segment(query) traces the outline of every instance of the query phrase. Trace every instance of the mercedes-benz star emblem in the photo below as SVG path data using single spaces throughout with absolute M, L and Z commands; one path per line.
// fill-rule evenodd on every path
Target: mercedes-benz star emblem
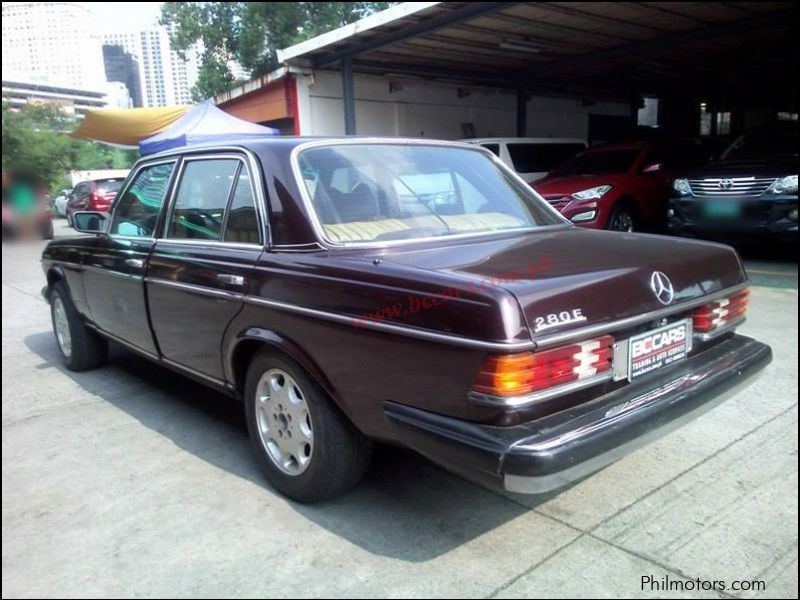
M 732 187 L 733 183 L 731 179 L 721 179 L 718 184 L 719 188 L 725 190 L 729 189 Z
M 673 301 L 674 295 L 674 288 L 668 276 L 662 272 L 658 271 L 654 271 L 651 276 L 650 285 L 651 289 L 656 297 L 662 304 L 667 305 Z

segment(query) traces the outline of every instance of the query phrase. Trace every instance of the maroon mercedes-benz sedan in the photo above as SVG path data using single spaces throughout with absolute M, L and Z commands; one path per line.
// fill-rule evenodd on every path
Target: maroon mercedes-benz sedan
M 308 502 L 330 497 L 357 483 L 367 466 L 373 441 L 401 444 L 468 478 L 516 492 L 538 493 L 558 488 L 613 461 L 639 443 L 709 409 L 771 361 L 770 347 L 736 333 L 748 306 L 747 279 L 736 253 L 727 246 L 662 237 L 588 230 L 573 226 L 487 151 L 474 146 L 421 140 L 268 138 L 185 148 L 140 159 L 123 185 L 109 213 L 75 212 L 75 228 L 94 235 L 51 241 L 42 257 L 56 340 L 66 367 L 78 371 L 101 365 L 110 339 L 156 362 L 242 401 L 256 457 L 273 486 L 294 499 Z

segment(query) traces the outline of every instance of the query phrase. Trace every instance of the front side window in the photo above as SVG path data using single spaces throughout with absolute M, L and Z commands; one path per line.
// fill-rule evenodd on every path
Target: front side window
M 154 232 L 159 212 L 164 200 L 175 163 L 175 161 L 143 167 L 136 175 L 131 184 L 116 204 L 114 210 L 110 233 L 133 237 L 152 237 Z
M 535 196 L 530 188 L 519 183 L 497 167 L 491 159 L 477 149 L 417 144 L 365 144 L 332 145 L 305 149 L 298 156 L 300 175 L 326 238 L 338 244 L 386 242 L 434 237 L 524 229 L 563 222 Z
M 181 176 L 168 224 L 166 237 L 176 239 L 221 240 L 226 208 L 235 177 L 241 164 L 238 159 L 224 159 L 209 159 L 188 161 Z

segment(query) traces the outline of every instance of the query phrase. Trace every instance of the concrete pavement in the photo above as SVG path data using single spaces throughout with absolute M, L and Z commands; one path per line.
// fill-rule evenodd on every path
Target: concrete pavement
M 509 496 L 489 492 L 438 469 L 409 451 L 380 449 L 364 482 L 352 493 L 328 503 L 309 507 L 291 503 L 268 488 L 253 462 L 239 405 L 116 347 L 107 368 L 73 374 L 60 367 L 47 306 L 38 298 L 43 281 L 37 258 L 43 244 L 3 245 L 2 328 L 3 597 L 219 596 L 308 597 L 776 597 L 797 598 L 797 263 L 758 263 L 770 276 L 754 289 L 749 320 L 742 330 L 772 345 L 776 360 L 753 386 L 692 423 L 559 494 L 543 498 Z M 725 591 L 641 590 L 643 575 L 661 581 L 724 580 Z M 765 591 L 733 591 L 734 580 L 764 580 Z M 787 285 L 773 286 L 774 276 Z

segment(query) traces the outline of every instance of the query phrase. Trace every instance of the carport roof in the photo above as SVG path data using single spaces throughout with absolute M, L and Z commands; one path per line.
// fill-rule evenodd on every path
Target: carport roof
M 316 68 L 333 67 L 344 59 L 351 59 L 354 72 L 409 75 L 509 87 L 575 92 L 604 90 L 604 95 L 630 96 L 634 92 L 665 92 L 677 86 L 694 86 L 697 92 L 750 88 L 763 81 L 779 86 L 781 77 L 794 80 L 798 54 L 796 40 L 798 8 L 791 2 L 406 2 L 278 52 L 278 59 L 286 64 Z

